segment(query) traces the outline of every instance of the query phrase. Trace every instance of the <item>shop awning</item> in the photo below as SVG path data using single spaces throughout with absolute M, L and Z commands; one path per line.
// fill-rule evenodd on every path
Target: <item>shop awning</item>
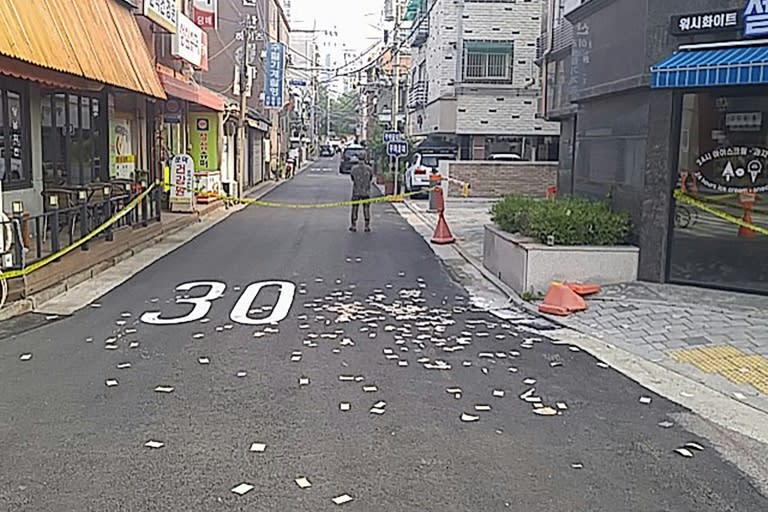
M 0 5 L 0 55 L 39 67 L 164 99 L 165 95 L 156 74 L 151 56 L 133 14 L 127 7 L 112 0 L 1 0 Z
M 217 93 L 197 84 L 185 81 L 164 73 L 158 73 L 162 85 L 167 95 L 191 102 L 222 113 L 225 109 L 225 98 Z
M 685 50 L 674 53 L 651 68 L 652 75 L 651 88 L 681 88 L 768 84 L 768 46 L 751 46 L 713 49 Z

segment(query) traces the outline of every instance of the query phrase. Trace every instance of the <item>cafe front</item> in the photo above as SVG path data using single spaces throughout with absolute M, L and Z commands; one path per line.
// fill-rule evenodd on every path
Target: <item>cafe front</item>
M 668 279 L 673 282 L 768 293 L 768 173 L 768 41 L 768 15 L 762 2 L 745 2 L 743 6 L 717 11 L 673 15 L 672 33 L 686 42 L 674 53 L 652 67 L 651 89 L 657 91 L 672 90 L 674 107 L 671 140 L 676 141 L 671 159 L 674 200 L 669 222 Z

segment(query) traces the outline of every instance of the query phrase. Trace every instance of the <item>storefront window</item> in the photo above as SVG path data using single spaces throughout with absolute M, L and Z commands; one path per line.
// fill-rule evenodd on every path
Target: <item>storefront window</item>
M 0 173 L 4 189 L 14 189 L 31 187 L 31 169 L 29 139 L 28 95 L 23 87 L 5 87 L 2 81 L 0 81 Z
M 103 111 L 100 98 L 64 93 L 50 93 L 41 94 L 43 164 L 45 185 L 54 187 L 67 186 L 78 186 L 105 180 L 101 164 L 103 151 L 106 143 L 102 117 Z
M 719 91 L 685 94 L 682 101 L 682 108 L 677 181 L 671 256 L 670 277 L 673 281 L 768 292 L 768 237 L 764 234 L 768 228 L 768 109 L 768 97 L 746 88 L 743 92 Z M 740 225 L 739 220 L 748 224 Z

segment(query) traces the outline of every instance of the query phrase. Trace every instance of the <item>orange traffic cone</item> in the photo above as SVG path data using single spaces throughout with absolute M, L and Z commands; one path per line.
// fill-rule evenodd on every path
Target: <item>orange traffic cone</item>
M 561 316 L 566 316 L 575 312 L 587 310 L 587 305 L 583 298 L 573 291 L 569 286 L 559 283 L 552 283 L 543 301 L 539 306 L 539 311 L 543 313 Z
M 738 237 L 749 238 L 753 238 L 756 236 L 756 232 L 748 227 L 743 225 L 739 225 L 738 232 Z M 752 225 L 751 209 L 747 208 L 744 208 L 744 213 L 742 219 L 743 222 Z
M 576 293 L 582 297 L 595 294 L 601 292 L 601 286 L 597 284 L 577 283 L 571 283 L 567 282 L 563 283 Z
M 455 242 L 455 238 L 452 234 L 445 219 L 444 212 L 440 210 L 439 215 L 438 222 L 436 227 L 431 241 L 435 244 L 450 244 Z

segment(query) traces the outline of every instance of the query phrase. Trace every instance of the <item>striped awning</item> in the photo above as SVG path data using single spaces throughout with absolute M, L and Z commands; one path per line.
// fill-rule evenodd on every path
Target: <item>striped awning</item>
M 677 52 L 651 67 L 652 76 L 650 88 L 684 88 L 768 84 L 768 46 L 750 46 L 714 49 L 686 50 Z

